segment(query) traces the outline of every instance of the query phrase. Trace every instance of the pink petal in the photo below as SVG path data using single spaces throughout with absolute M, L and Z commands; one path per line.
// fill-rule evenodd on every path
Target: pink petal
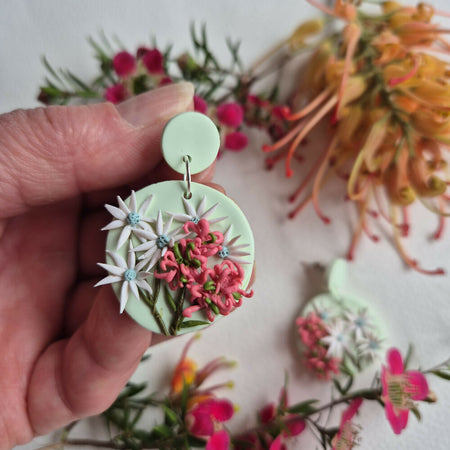
M 234 412 L 233 404 L 227 400 L 212 400 L 210 406 L 210 414 L 217 420 L 221 422 L 227 421 L 233 416 Z
M 123 78 L 126 77 L 134 72 L 136 68 L 136 62 L 134 56 L 128 52 L 123 51 L 116 54 L 113 59 L 112 63 L 114 69 L 118 76 Z
M 270 446 L 269 450 L 282 450 L 283 448 L 282 440 L 282 436 L 280 434 L 272 443 Z
M 197 305 L 193 305 L 193 306 L 186 308 L 183 311 L 183 316 L 186 317 L 190 318 L 194 312 L 195 312 L 202 308 L 201 307 Z
M 394 348 L 392 348 L 388 350 L 387 356 L 387 360 L 390 372 L 395 375 L 404 373 L 404 369 L 403 362 L 401 354 L 398 349 Z
M 385 408 L 386 416 L 395 434 L 400 434 L 402 430 L 406 427 L 408 419 L 409 410 L 401 410 L 397 411 L 397 416 L 394 410 L 393 405 L 389 402 L 385 402 Z
M 189 430 L 193 435 L 202 437 L 205 436 L 211 436 L 214 432 L 214 424 L 212 419 L 210 415 L 196 408 L 188 414 L 188 422 L 192 417 L 192 425 L 188 426 Z
M 263 407 L 259 413 L 259 416 L 261 423 L 266 424 L 270 422 L 275 418 L 276 408 L 275 403 L 271 403 Z
M 194 95 L 193 100 L 194 107 L 194 111 L 199 112 L 203 114 L 206 114 L 208 107 L 207 102 L 201 97 L 197 95 Z
M 407 377 L 410 384 L 414 390 L 412 397 L 413 400 L 422 400 L 427 397 L 429 390 L 428 384 L 426 379 L 424 375 L 420 372 L 411 370 L 406 372 Z
M 224 144 L 225 148 L 232 151 L 240 151 L 244 149 L 248 144 L 248 138 L 244 133 L 240 132 L 232 132 L 225 135 Z
M 285 433 L 285 436 L 288 437 L 296 436 L 303 432 L 306 427 L 306 424 L 304 420 L 299 418 L 298 418 L 287 420 L 285 424 L 289 431 L 289 433 Z
M 355 398 L 349 405 L 347 409 L 343 412 L 341 422 L 341 427 L 342 427 L 344 423 L 351 420 L 357 412 L 361 405 L 364 399 L 360 398 Z
M 224 430 L 220 430 L 211 436 L 206 445 L 206 450 L 228 450 L 230 446 L 230 439 L 228 433 Z

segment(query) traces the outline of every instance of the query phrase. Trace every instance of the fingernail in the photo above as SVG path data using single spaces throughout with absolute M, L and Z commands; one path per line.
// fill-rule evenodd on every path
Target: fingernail
M 139 127 L 148 125 L 158 121 L 166 121 L 175 115 L 188 110 L 192 104 L 194 92 L 194 88 L 192 84 L 188 82 L 181 82 L 172 84 L 135 96 L 118 105 L 117 109 L 120 115 L 130 124 L 135 127 Z

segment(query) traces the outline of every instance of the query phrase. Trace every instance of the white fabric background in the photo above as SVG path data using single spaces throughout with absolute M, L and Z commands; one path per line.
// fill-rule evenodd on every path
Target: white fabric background
M 191 355 L 202 364 L 220 354 L 239 361 L 238 368 L 215 380 L 234 379 L 237 385 L 229 395 L 241 407 L 230 425 L 233 430 L 241 430 L 254 424 L 256 410 L 268 402 L 276 400 L 286 371 L 290 374 L 290 399 L 294 402 L 313 397 L 328 402 L 331 386 L 311 379 L 301 365 L 296 351 L 293 321 L 302 304 L 319 291 L 319 277 L 304 265 L 318 262 L 325 264 L 346 253 L 356 217 L 351 204 L 344 202 L 342 186 L 338 183 L 330 185 L 321 196 L 323 208 L 332 219 L 332 223 L 325 227 L 309 206 L 294 222 L 287 220 L 288 196 L 297 185 L 305 168 L 298 166 L 292 180 L 285 180 L 281 166 L 271 172 L 264 171 L 260 146 L 265 137 L 252 131 L 253 143 L 243 154 L 228 154 L 218 163 L 216 179 L 241 206 L 253 227 L 256 240 L 258 273 L 254 298 L 246 301 L 242 308 L 204 332 L 203 337 L 192 349 Z M 72 69 L 77 74 L 88 78 L 96 74 L 96 65 L 86 38 L 103 30 L 108 37 L 117 34 L 130 50 L 149 42 L 151 36 L 156 35 L 161 46 L 173 42 L 175 55 L 189 46 L 189 22 L 207 22 L 211 44 L 219 56 L 226 57 L 225 36 L 242 40 L 242 57 L 247 64 L 292 30 L 298 23 L 314 14 L 313 9 L 303 0 L 268 1 L 224 1 L 78 0 L 43 0 L 36 2 L 21 0 L 2 0 L 0 7 L 0 113 L 16 108 L 37 106 L 35 98 L 45 73 L 39 58 L 45 54 L 53 65 Z M 405 351 L 409 342 L 414 342 L 416 350 L 415 362 L 423 367 L 430 367 L 449 356 L 450 340 L 449 276 L 427 277 L 406 269 L 390 241 L 388 229 L 374 222 L 383 242 L 376 244 L 363 239 L 350 269 L 349 288 L 367 299 L 385 320 L 392 344 Z M 400 437 L 394 436 L 379 405 L 364 404 L 358 421 L 363 425 L 361 449 L 450 449 L 449 412 L 450 384 L 431 377 L 430 384 L 440 400 L 436 405 L 420 405 L 424 421 L 420 426 L 412 416 L 409 426 Z M 448 232 L 440 242 L 432 242 L 429 237 L 437 225 L 437 219 L 419 205 L 412 212 L 413 234 L 406 242 L 410 250 L 427 267 L 443 266 L 450 272 L 450 237 Z M 139 369 L 134 380 L 149 380 L 151 392 L 166 387 L 165 380 L 176 362 L 187 337 L 181 337 L 151 349 L 152 359 Z M 96 421 L 79 427 L 79 436 L 102 437 L 102 423 Z M 315 449 L 315 441 L 306 432 L 291 448 Z M 41 437 L 21 449 L 34 449 L 50 441 L 49 437 Z M 441 0 L 434 5 L 444 8 L 448 2 Z M 149 426 L 156 418 L 148 417 Z M 320 145 L 316 138 L 310 145 Z M 369 372 L 363 381 L 370 382 Z

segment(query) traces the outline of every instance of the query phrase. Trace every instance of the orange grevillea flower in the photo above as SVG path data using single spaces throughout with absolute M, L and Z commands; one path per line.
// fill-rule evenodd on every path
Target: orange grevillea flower
M 430 4 L 420 3 L 416 6 L 404 6 L 392 1 L 380 3 L 381 10 L 378 14 L 366 13 L 358 6 L 361 2 L 349 0 L 336 0 L 333 8 L 327 8 L 317 0 L 307 0 L 330 16 L 344 22 L 341 31 L 326 35 L 311 56 L 300 89 L 293 97 L 291 114 L 287 118 L 292 124 L 289 131 L 276 142 L 263 148 L 267 152 L 277 152 L 268 157 L 268 166 L 284 158 L 287 177 L 294 176 L 293 159 L 300 159 L 305 151 L 301 144 L 316 125 L 323 120 L 328 121 L 330 133 L 327 145 L 321 150 L 317 150 L 316 161 L 295 192 L 291 195 L 290 200 L 298 203 L 289 216 L 294 217 L 310 202 L 321 219 L 328 224 L 330 220 L 322 211 L 319 204 L 319 193 L 323 185 L 335 174 L 347 181 L 347 197 L 356 204 L 359 212 L 359 220 L 347 257 L 352 260 L 357 243 L 364 233 L 376 242 L 378 238 L 368 227 L 375 216 L 386 219 L 392 226 L 396 246 L 407 265 L 420 272 L 430 274 L 443 274 L 443 269 L 427 270 L 407 254 L 401 239 L 409 232 L 408 207 L 418 200 L 439 216 L 439 224 L 434 237 L 439 238 L 443 232 L 445 218 L 450 215 L 448 187 L 447 161 L 450 144 L 450 65 L 445 58 L 450 52 L 450 42 L 444 38 L 449 31 L 433 21 L 437 13 Z

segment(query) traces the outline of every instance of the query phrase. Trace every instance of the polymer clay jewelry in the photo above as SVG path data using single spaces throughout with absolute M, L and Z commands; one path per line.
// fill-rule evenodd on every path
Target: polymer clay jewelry
M 118 206 L 104 205 L 114 219 L 102 230 L 107 230 L 106 263 L 99 263 L 109 274 L 95 286 L 111 284 L 120 304 L 120 312 L 126 311 L 135 321 L 151 331 L 168 335 L 176 335 L 198 330 L 209 325 L 219 316 L 227 315 L 242 304 L 242 300 L 251 296 L 252 292 L 246 290 L 250 281 L 254 262 L 254 243 L 252 231 L 246 218 L 234 201 L 215 189 L 191 181 L 191 175 L 206 169 L 216 158 L 220 144 L 219 132 L 213 122 L 205 115 L 193 111 L 174 116 L 165 127 L 162 138 L 163 155 L 168 164 L 176 171 L 184 174 L 184 181 L 168 181 L 154 184 L 132 193 L 126 201 L 117 196 Z
M 296 322 L 299 339 L 299 348 L 304 358 L 306 366 L 320 378 L 328 379 L 333 374 L 357 374 L 382 356 L 385 345 L 386 335 L 385 326 L 365 300 L 353 294 L 348 288 L 347 275 L 348 263 L 340 258 L 331 263 L 326 273 L 328 284 L 328 292 L 317 295 L 306 304 Z

